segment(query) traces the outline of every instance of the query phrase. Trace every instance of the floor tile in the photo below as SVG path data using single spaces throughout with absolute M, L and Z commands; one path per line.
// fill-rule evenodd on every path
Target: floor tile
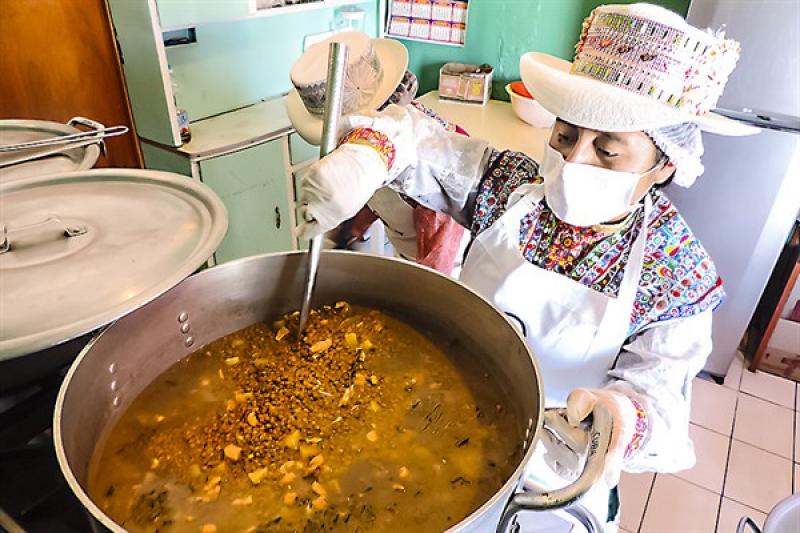
M 686 481 L 671 475 L 658 475 L 646 510 L 642 526 L 641 533 L 664 533 L 671 532 L 694 533 L 713 533 L 715 529 L 717 514 L 720 502 L 720 496 Z
M 740 386 L 740 390 L 749 394 L 786 407 L 792 408 L 795 404 L 795 382 L 787 379 L 760 371 L 752 372 L 746 370 L 743 373 Z
M 736 355 L 733 359 L 724 380 L 724 386 L 738 391 L 739 390 L 742 374 L 746 363 L 741 352 L 737 351 Z
M 645 509 L 649 496 L 655 474 L 651 473 L 633 474 L 623 473 L 620 480 L 619 491 L 620 489 L 620 508 L 621 512 L 620 521 L 620 525 L 623 529 L 634 532 L 638 531 Z
M 736 406 L 737 392 L 729 388 L 717 384 L 712 381 L 699 378 L 695 378 L 692 385 L 691 422 L 725 435 L 731 435 Z
M 746 394 L 740 394 L 737 405 L 733 436 L 736 439 L 787 458 L 792 459 L 793 450 L 794 414 L 792 410 Z
M 735 533 L 739 520 L 746 515 L 755 521 L 759 528 L 762 528 L 767 515 L 754 509 L 727 498 L 723 498 L 720 511 L 717 528 L 717 533 Z
M 766 513 L 779 501 L 790 494 L 792 489 L 792 482 L 791 461 L 747 444 L 733 439 L 731 446 L 728 468 L 724 488 L 723 495 L 727 497 Z
M 704 428 L 691 424 L 689 431 L 690 437 L 694 443 L 696 458 L 696 463 L 693 468 L 675 473 L 676 476 L 719 494 L 722 492 L 728 456 L 729 438 Z

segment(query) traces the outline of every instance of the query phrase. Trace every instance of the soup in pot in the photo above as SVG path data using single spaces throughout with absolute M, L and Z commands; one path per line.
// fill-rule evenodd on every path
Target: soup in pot
M 508 478 L 520 459 L 522 437 L 517 432 L 500 390 L 489 375 L 472 364 L 455 366 L 462 354 L 446 352 L 420 332 L 385 313 L 341 302 L 312 311 L 303 340 L 296 341 L 297 312 L 271 325 L 256 324 L 215 341 L 179 361 L 148 386 L 125 411 L 95 451 L 90 469 L 89 494 L 102 510 L 129 531 L 251 532 L 280 531 L 442 531 L 462 520 L 494 494 Z

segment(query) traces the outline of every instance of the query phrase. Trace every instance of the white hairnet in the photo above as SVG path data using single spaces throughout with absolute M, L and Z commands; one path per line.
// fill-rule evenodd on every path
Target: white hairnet
M 675 166 L 674 184 L 684 187 L 690 187 L 696 179 L 704 170 L 701 159 L 704 150 L 699 126 L 691 121 L 679 124 L 644 131 Z

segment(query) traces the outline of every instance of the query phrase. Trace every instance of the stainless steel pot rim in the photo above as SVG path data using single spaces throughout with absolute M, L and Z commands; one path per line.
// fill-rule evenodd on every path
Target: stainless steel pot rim
M 67 391 L 73 375 L 92 348 L 114 324 L 110 324 L 107 328 L 85 346 L 69 368 L 57 395 L 53 418 L 53 435 L 57 460 L 68 485 L 79 500 L 95 518 L 110 530 L 116 533 L 123 533 L 127 531 L 116 523 L 97 506 L 83 489 L 73 472 L 66 457 L 62 441 L 61 415 Z M 506 490 L 513 486 L 517 486 L 534 451 L 535 438 L 541 431 L 544 419 L 544 407 L 543 398 L 538 399 L 538 413 L 533 425 L 529 428 L 524 444 L 526 450 L 518 465 L 503 485 L 477 509 L 447 531 L 452 532 L 468 526 L 493 506 L 498 505 Z M 528 348 L 529 358 L 539 391 L 544 391 L 538 364 L 525 339 L 511 320 L 490 301 L 469 287 L 428 267 L 392 257 L 363 255 L 371 260 L 394 262 L 412 268 L 423 269 L 470 293 L 485 304 L 495 309 L 522 343 Z M 191 278 L 207 275 L 219 268 L 233 267 L 246 261 L 256 261 L 260 258 L 287 255 L 300 255 L 307 252 L 277 252 L 251 256 L 232 261 L 195 274 Z M 336 250 L 324 250 L 321 266 L 324 270 L 324 256 L 329 255 L 351 255 L 355 252 Z M 501 505 L 505 506 L 507 502 L 503 501 Z M 182 282 L 172 288 L 179 287 Z

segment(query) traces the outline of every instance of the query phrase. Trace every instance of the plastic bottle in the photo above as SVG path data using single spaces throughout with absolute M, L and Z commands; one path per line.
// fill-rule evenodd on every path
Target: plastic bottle
M 191 135 L 190 124 L 188 114 L 185 109 L 178 107 L 177 102 L 177 97 L 179 89 L 178 84 L 174 76 L 172 67 L 168 65 L 168 70 L 173 93 L 173 98 L 176 110 L 176 116 L 182 143 L 188 143 L 191 139 Z

